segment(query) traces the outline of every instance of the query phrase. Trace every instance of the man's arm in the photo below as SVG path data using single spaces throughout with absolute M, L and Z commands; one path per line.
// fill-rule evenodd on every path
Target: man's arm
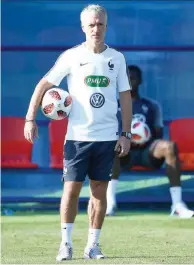
M 121 59 L 121 63 L 118 75 L 117 82 L 119 94 L 119 100 L 121 109 L 122 125 L 122 131 L 125 132 L 130 132 L 131 130 L 132 110 L 131 90 L 131 85 L 129 77 L 128 70 L 124 56 L 122 54 Z
M 154 129 L 154 133 L 153 138 L 158 139 L 164 138 L 163 137 L 163 118 L 162 111 L 161 107 L 157 101 L 153 101 L 154 112 L 155 114 L 154 127 L 153 125 Z
M 122 121 L 122 131 L 125 132 L 130 132 L 131 130 L 132 109 L 131 94 L 130 92 L 131 88 L 129 81 L 129 77 L 128 76 L 126 62 L 124 57 L 122 53 L 121 55 L 120 60 L 120 66 L 117 78 L 117 86 L 119 94 L 120 100 L 121 113 Z M 130 140 L 125 137 L 126 136 L 121 136 L 118 141 L 115 147 L 115 152 L 116 150 L 119 154 L 119 158 L 120 157 L 127 155 L 129 151 L 130 147 Z
M 125 90 L 127 91 L 119 92 L 120 100 L 121 113 L 122 121 L 122 132 L 131 132 L 131 128 L 132 110 L 132 106 L 131 95 L 130 90 Z M 116 147 L 115 145 L 115 150 L 118 154 L 119 157 L 122 157 L 127 155 L 129 151 L 130 147 L 130 140 L 125 137 L 126 136 L 121 136 L 117 142 Z
M 24 135 L 27 140 L 32 143 L 33 143 L 33 139 L 38 136 L 38 130 L 37 126 L 35 122 L 35 118 L 37 113 L 37 111 L 41 103 L 44 93 L 53 86 L 53 85 L 58 86 L 62 80 L 66 75 L 70 73 L 70 66 L 69 53 L 67 52 L 63 52 L 59 57 L 55 64 L 50 70 L 40 81 L 37 85 L 31 98 L 31 99 L 27 113 L 26 117 L 26 121 L 24 129 Z
M 40 106 L 41 101 L 43 96 L 46 91 L 54 85 L 57 86 L 61 83 L 62 79 L 70 72 L 70 67 L 69 52 L 67 51 L 61 54 L 58 58 L 54 65 L 49 71 L 40 81 L 37 85 L 32 96 L 29 107 L 26 117 L 26 119 L 30 120 L 34 120 L 39 106 Z
M 31 143 L 33 143 L 34 139 L 38 137 L 38 128 L 35 121 L 36 115 L 41 102 L 43 96 L 46 91 L 47 90 L 53 86 L 54 85 L 46 80 L 47 79 L 42 78 L 36 86 L 30 101 L 29 107 L 26 116 L 26 120 L 24 128 L 24 135 L 27 140 Z
M 130 90 L 126 90 L 128 91 L 121 92 L 119 93 L 120 99 L 121 114 L 122 118 L 122 131 L 125 132 L 130 132 L 131 130 L 132 111 L 132 103 Z
M 159 127 L 154 127 L 154 137 L 155 139 L 159 139 L 163 138 L 163 128 Z
M 46 80 L 47 79 L 42 78 L 39 82 L 35 88 L 35 89 L 31 98 L 28 110 L 26 116 L 26 120 L 30 120 L 34 121 L 35 120 L 38 109 L 42 100 L 42 98 L 45 92 L 53 86 L 54 85 Z

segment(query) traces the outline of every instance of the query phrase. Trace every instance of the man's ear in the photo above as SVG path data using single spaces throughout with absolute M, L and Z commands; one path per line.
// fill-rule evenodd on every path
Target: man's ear
M 83 25 L 81 25 L 82 30 L 85 34 L 85 30 Z

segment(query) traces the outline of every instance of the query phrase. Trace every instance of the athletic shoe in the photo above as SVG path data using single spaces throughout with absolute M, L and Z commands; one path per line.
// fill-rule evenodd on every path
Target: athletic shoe
M 59 261 L 67 260 L 71 260 L 72 258 L 72 252 L 73 254 L 72 247 L 67 243 L 61 243 L 58 254 L 56 258 L 56 261 L 61 262 Z
M 172 206 L 171 211 L 171 216 L 175 215 L 179 217 L 180 218 L 184 218 L 186 219 L 194 217 L 194 211 L 188 209 L 186 205 L 184 204 L 186 203 L 180 202 L 182 203 L 177 203 L 177 204 Z
M 105 257 L 102 253 L 100 248 L 99 245 L 100 244 L 92 244 L 94 245 L 90 247 L 86 247 L 84 253 L 84 258 L 87 259 L 104 259 Z

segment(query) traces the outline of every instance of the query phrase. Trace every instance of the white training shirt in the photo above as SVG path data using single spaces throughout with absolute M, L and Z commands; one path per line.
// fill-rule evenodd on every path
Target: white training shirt
M 53 67 L 44 77 L 46 80 L 54 85 L 59 86 L 63 78 L 67 75 L 68 90 L 73 99 L 73 103 L 68 121 L 66 140 L 87 141 L 110 141 L 118 139 L 118 121 L 116 116 L 118 107 L 117 100 L 117 96 L 118 92 L 126 91 L 131 89 L 126 71 L 126 63 L 123 54 L 107 46 L 106 50 L 99 54 L 97 54 L 87 49 L 84 43 L 66 51 L 61 54 Z

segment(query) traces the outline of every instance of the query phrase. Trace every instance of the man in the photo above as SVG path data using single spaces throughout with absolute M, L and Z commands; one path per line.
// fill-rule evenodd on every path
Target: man
M 59 261 L 72 259 L 72 241 L 71 237 L 73 226 L 77 211 L 79 194 L 86 175 L 88 174 L 90 181 L 91 196 L 88 209 L 89 219 L 89 224 L 88 241 L 84 253 L 84 257 L 88 259 L 99 259 L 104 257 L 99 247 L 99 238 L 106 211 L 106 193 L 110 174 L 113 163 L 115 152 L 118 151 L 120 157 L 127 155 L 130 147 L 131 102 L 131 98 L 129 81 L 126 72 L 126 65 L 124 57 L 120 52 L 110 48 L 104 43 L 104 39 L 107 25 L 107 14 L 105 9 L 98 5 L 88 5 L 80 14 L 82 29 L 86 36 L 86 41 L 80 45 L 68 50 L 61 54 L 54 66 L 38 84 L 32 96 L 26 118 L 26 122 L 24 130 L 26 139 L 32 142 L 37 135 L 37 127 L 35 121 L 35 116 L 43 95 L 45 91 L 54 85 L 58 86 L 63 78 L 67 75 L 68 88 L 73 100 L 72 110 L 69 117 L 64 154 L 65 159 L 64 164 L 64 191 L 61 200 L 61 205 L 60 210 L 62 239 L 56 260 Z M 116 117 L 117 109 L 117 92 L 119 92 L 122 116 L 123 130 L 122 136 L 118 139 L 118 121 Z
M 142 82 L 142 71 L 136 66 L 132 65 L 128 67 L 132 88 L 131 92 L 132 98 L 133 118 L 144 120 L 150 128 L 152 135 L 152 139 L 147 143 L 143 145 L 136 145 L 132 143 L 130 155 L 124 158 L 115 158 L 112 174 L 112 179 L 108 186 L 107 195 L 107 215 L 113 215 L 116 207 L 116 189 L 120 172 L 120 162 L 129 168 L 136 165 L 139 165 L 154 169 L 159 169 L 165 160 L 166 172 L 170 185 L 170 192 L 172 203 L 171 215 L 177 215 L 181 218 L 189 218 L 194 216 L 194 212 L 188 209 L 182 200 L 182 193 L 180 177 L 181 176 L 180 167 L 180 163 L 178 157 L 178 152 L 176 146 L 176 144 L 170 141 L 161 139 L 163 135 L 163 122 L 161 109 L 158 103 L 141 97 L 139 94 L 139 87 Z

